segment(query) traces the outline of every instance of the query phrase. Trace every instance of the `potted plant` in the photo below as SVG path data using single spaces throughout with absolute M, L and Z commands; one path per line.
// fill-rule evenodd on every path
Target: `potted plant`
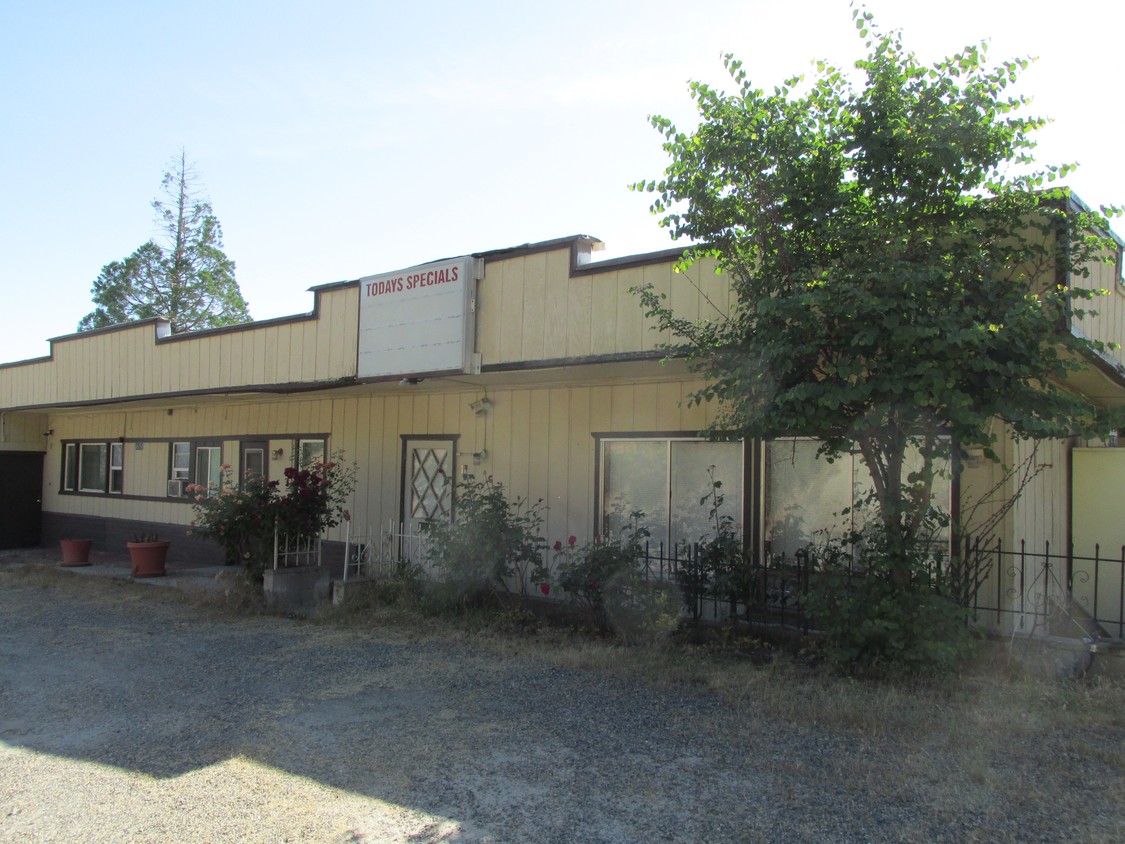
M 90 565 L 89 558 L 93 540 L 89 539 L 60 539 L 60 546 L 62 557 L 61 565 L 70 567 Z
M 166 576 L 166 557 L 170 544 L 169 540 L 160 540 L 156 533 L 143 533 L 135 536 L 132 542 L 126 542 L 132 565 L 132 574 L 134 578 Z

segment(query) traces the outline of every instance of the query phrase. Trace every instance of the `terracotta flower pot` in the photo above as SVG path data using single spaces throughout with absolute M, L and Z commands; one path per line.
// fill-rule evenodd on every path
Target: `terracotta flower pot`
M 134 578 L 166 576 L 165 562 L 170 544 L 168 540 L 148 542 L 127 542 L 132 565 L 132 574 Z
M 71 567 L 90 565 L 89 558 L 92 543 L 91 539 L 60 539 L 60 546 L 62 557 L 61 565 Z

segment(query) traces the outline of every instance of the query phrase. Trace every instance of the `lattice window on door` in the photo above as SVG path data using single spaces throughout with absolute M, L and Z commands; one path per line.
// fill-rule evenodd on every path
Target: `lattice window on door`
M 451 515 L 452 489 L 448 473 L 449 450 L 445 448 L 414 448 L 411 475 L 412 502 L 411 507 L 411 518 L 418 520 L 439 520 L 448 521 Z

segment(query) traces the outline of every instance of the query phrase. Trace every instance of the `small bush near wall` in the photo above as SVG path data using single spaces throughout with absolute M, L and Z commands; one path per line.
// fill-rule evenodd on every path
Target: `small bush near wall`
M 656 641 L 667 637 L 679 625 L 679 588 L 675 584 L 647 579 L 642 570 L 649 530 L 642 526 L 644 512 L 634 511 L 616 536 L 595 536 L 593 541 L 579 545 L 572 535 L 565 544 L 561 540 L 554 543 L 555 581 L 572 602 L 590 611 L 602 629 L 630 641 Z
M 806 608 L 823 637 L 823 653 L 837 668 L 852 672 L 909 673 L 950 671 L 966 660 L 973 651 L 977 640 L 970 623 L 970 611 L 956 600 L 955 584 L 946 582 L 950 568 L 934 558 L 933 544 L 918 538 L 902 549 L 889 549 L 881 523 L 875 518 L 837 543 L 828 543 L 816 552 L 820 562 L 809 586 Z M 932 510 L 927 525 L 936 530 L 947 517 Z M 933 531 L 922 530 L 923 538 Z
M 543 567 L 543 555 L 546 543 L 541 534 L 545 508 L 542 499 L 532 502 L 522 498 L 509 502 L 502 483 L 489 477 L 481 481 L 469 480 L 458 484 L 455 499 L 455 513 L 451 522 L 429 522 L 422 527 L 427 537 L 427 560 L 438 569 L 451 598 L 456 602 L 474 603 L 491 594 L 508 591 L 506 580 L 518 577 L 522 590 L 530 580 L 543 580 L 547 576 Z

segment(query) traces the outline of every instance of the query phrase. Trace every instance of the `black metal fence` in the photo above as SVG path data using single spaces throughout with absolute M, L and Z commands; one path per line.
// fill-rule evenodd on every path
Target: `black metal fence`
M 1053 552 L 1049 541 L 1034 549 L 1022 540 L 1015 548 L 1005 548 L 999 540 L 985 548 L 966 543 L 965 555 L 973 554 L 979 559 L 986 575 L 971 602 L 978 623 L 1007 630 L 1125 639 L 1125 547 L 1104 550 L 1096 544 L 1092 556 L 1076 555 L 1071 547 L 1064 553 Z
M 967 538 L 956 555 L 935 554 L 927 571 L 920 573 L 930 584 L 971 609 L 977 625 L 1002 631 L 1125 639 L 1125 546 L 1108 553 L 1096 545 L 1092 556 L 1052 552 L 1050 542 L 1035 550 L 1022 540 L 1016 548 L 1006 548 L 1000 541 L 984 545 Z M 831 569 L 812 549 L 789 556 L 770 554 L 739 559 L 737 566 L 724 571 L 700 544 L 666 547 L 662 544 L 646 547 L 641 572 L 648 579 L 677 583 L 689 615 L 696 619 L 714 621 L 736 619 L 755 625 L 779 626 L 808 632 L 815 624 L 806 611 L 805 596 L 819 578 L 831 572 L 834 577 L 866 578 L 864 570 L 836 560 Z

